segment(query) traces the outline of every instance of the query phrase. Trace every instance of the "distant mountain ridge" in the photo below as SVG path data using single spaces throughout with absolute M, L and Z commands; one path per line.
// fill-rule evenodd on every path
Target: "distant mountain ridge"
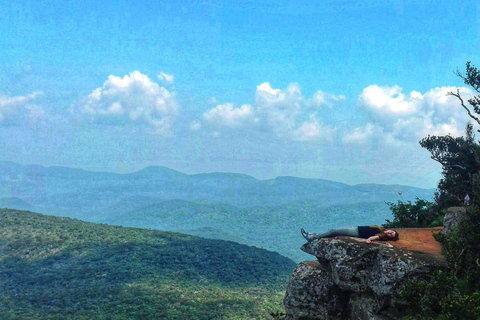
M 46 167 L 35 165 L 23 165 L 10 162 L 0 161 L 0 198 L 18 198 L 43 213 L 72 216 L 80 215 L 110 207 L 127 198 L 133 200 L 136 196 L 140 205 L 141 199 L 155 199 L 159 201 L 178 199 L 190 201 L 196 201 L 204 199 L 240 207 L 271 206 L 283 205 L 294 202 L 311 202 L 325 206 L 363 202 L 372 202 L 395 201 L 399 199 L 399 192 L 404 200 L 412 200 L 416 197 L 431 200 L 435 189 L 424 189 L 406 186 L 393 185 L 364 184 L 352 186 L 343 183 L 320 179 L 310 179 L 290 177 L 279 177 L 268 180 L 260 180 L 243 174 L 227 173 L 208 173 L 188 175 L 165 167 L 151 166 L 130 174 L 122 174 L 103 172 L 94 172 L 64 167 Z

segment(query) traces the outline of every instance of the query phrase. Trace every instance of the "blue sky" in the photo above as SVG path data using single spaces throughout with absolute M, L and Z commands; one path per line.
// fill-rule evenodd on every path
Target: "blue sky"
M 461 135 L 468 120 L 455 98 L 445 95 L 458 87 L 466 97 L 472 93 L 453 72 L 458 69 L 463 70 L 466 62 L 479 63 L 480 5 L 475 1 L 185 1 L 112 1 L 71 3 L 67 1 L 13 1 L 0 4 L 0 160 L 49 166 L 68 166 L 89 170 L 128 173 L 153 165 L 162 165 L 187 173 L 212 172 L 216 171 L 242 173 L 265 179 L 283 175 L 334 180 L 350 184 L 365 183 L 399 184 L 435 188 L 441 169 L 417 143 L 428 134 Z

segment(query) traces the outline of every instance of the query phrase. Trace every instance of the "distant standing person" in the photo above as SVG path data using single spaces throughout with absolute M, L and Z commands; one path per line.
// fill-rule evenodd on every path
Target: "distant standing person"
M 399 239 L 399 235 L 396 230 L 386 229 L 376 226 L 359 226 L 355 227 L 351 227 L 335 229 L 332 229 L 326 232 L 320 233 L 310 233 L 306 232 L 302 227 L 301 229 L 301 233 L 304 238 L 308 241 L 315 239 L 331 237 L 342 235 L 347 236 L 362 238 L 366 239 L 366 243 L 369 244 L 373 241 L 395 241 Z

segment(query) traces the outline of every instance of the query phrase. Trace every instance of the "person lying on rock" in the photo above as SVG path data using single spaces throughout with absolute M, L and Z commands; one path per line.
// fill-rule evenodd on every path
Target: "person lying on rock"
M 335 229 L 332 229 L 326 232 L 320 233 L 310 233 L 306 232 L 302 227 L 301 229 L 301 233 L 304 238 L 308 241 L 315 239 L 338 236 L 340 235 L 354 237 L 362 238 L 366 239 L 366 243 L 369 244 L 373 241 L 379 240 L 382 241 L 395 241 L 399 239 L 399 235 L 396 230 L 386 229 L 376 226 L 359 226 L 355 227 L 351 227 Z

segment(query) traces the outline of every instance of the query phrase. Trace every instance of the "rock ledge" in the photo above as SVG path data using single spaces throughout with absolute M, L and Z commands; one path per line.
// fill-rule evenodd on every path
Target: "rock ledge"
M 337 237 L 314 240 L 302 246 L 302 250 L 316 257 L 317 261 L 308 261 L 302 262 L 297 266 L 290 279 L 284 301 L 287 316 L 286 320 L 307 319 L 335 319 L 376 320 L 399 319 L 404 315 L 405 303 L 400 299 L 399 294 L 404 285 L 405 280 L 427 278 L 430 273 L 444 267 L 444 260 L 438 252 L 415 250 L 408 250 L 408 238 L 398 245 L 392 245 L 393 242 L 377 242 L 367 245 L 364 239 L 345 237 Z M 436 229 L 423 229 L 433 239 L 432 234 Z

